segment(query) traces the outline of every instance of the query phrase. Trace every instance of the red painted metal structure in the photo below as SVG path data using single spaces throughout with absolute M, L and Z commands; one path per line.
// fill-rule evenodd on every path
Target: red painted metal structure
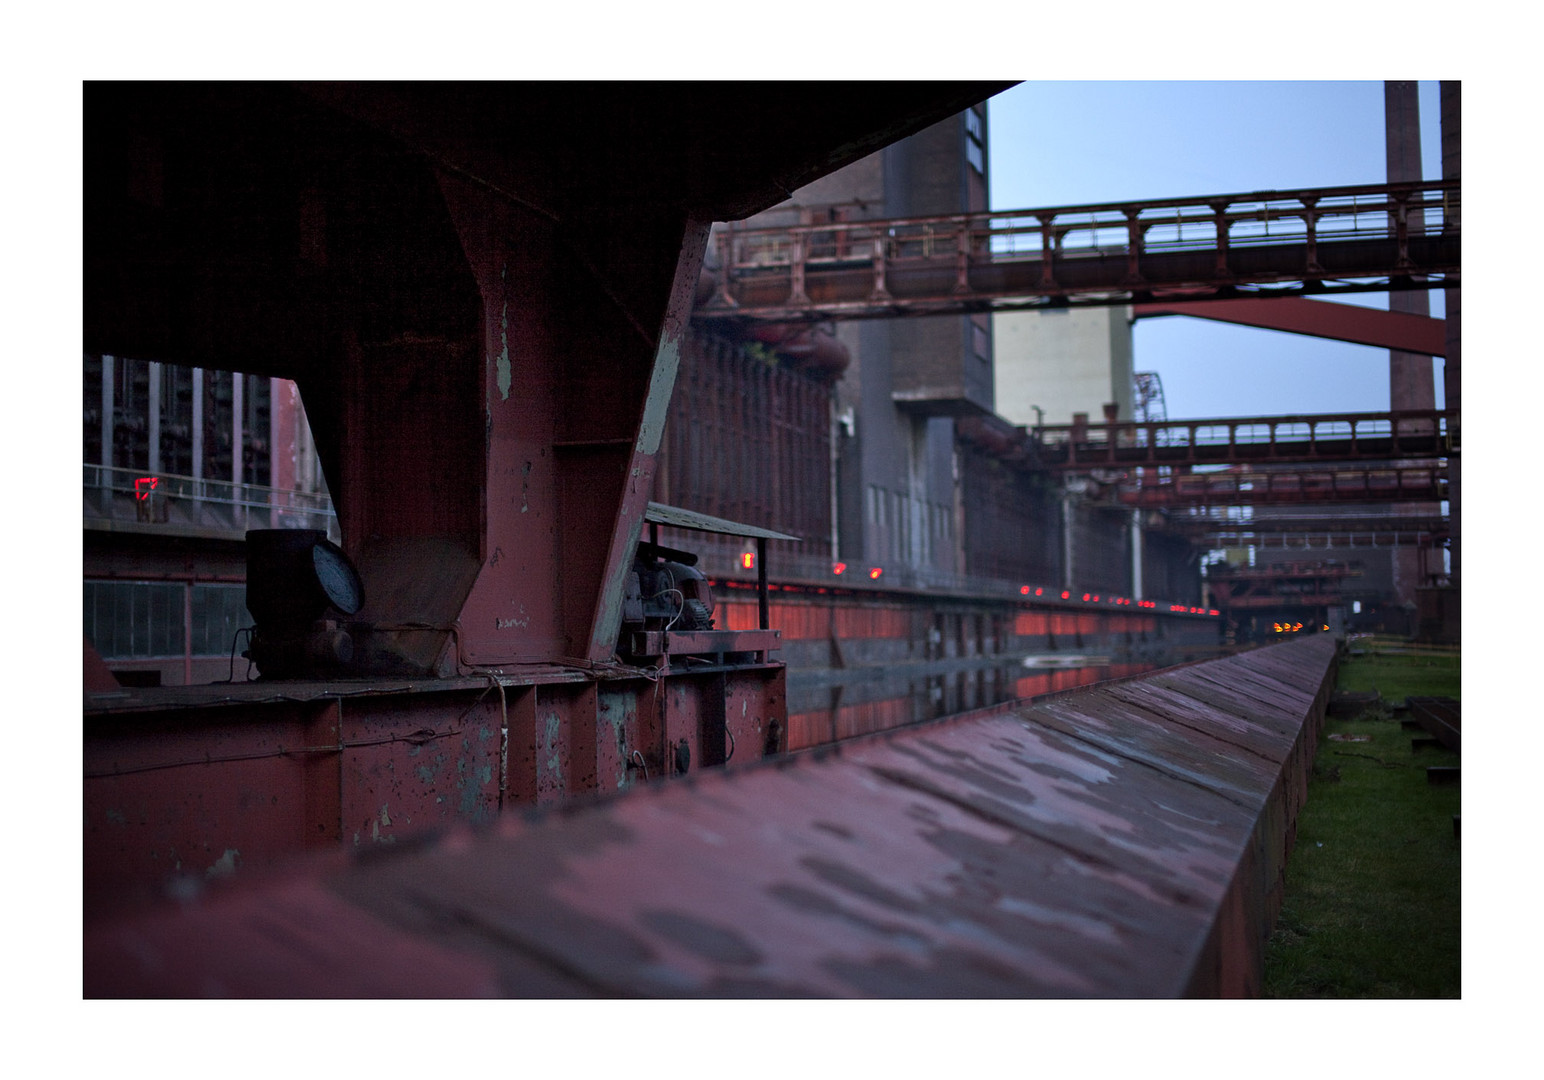
M 1286 462 L 1330 462 L 1381 461 L 1453 457 L 1459 453 L 1456 414 L 1436 410 L 1194 419 L 1135 423 L 1045 425 L 1030 429 L 1036 462 L 1051 470 L 1079 471 L 1116 466 L 1181 466 Z
M 783 322 L 1025 309 L 1046 306 L 1205 301 L 1243 297 L 1453 287 L 1459 278 L 1461 184 L 1454 180 L 1276 192 L 1262 192 L 930 217 L 723 230 L 719 235 L 710 298 L 698 306 L 696 318 Z
M 1215 567 L 1207 578 L 1212 588 L 1212 599 L 1225 613 L 1237 610 L 1259 610 L 1333 607 L 1343 603 L 1342 589 L 1347 580 L 1361 576 L 1359 570 L 1342 563 L 1295 561 L 1255 567 Z
M 1239 299 L 1181 303 L 1155 302 L 1132 305 L 1134 318 L 1181 315 L 1433 356 L 1445 356 L 1447 334 L 1443 320 L 1424 315 L 1315 300 L 1303 297 L 1283 297 L 1268 299 Z
M 104 904 L 176 877 L 263 866 L 298 850 L 387 836 L 402 823 L 484 819 L 506 804 L 561 798 L 778 749 L 784 732 L 783 674 L 769 629 L 623 636 L 628 590 L 711 221 L 742 217 L 778 202 L 787 191 L 990 96 L 1000 83 L 849 84 L 834 105 L 826 88 L 765 84 L 94 84 L 84 98 L 84 339 L 87 352 L 290 379 L 300 386 L 363 605 L 314 625 L 308 642 L 337 641 L 338 676 L 86 697 L 86 890 Z
M 1417 465 L 1411 466 L 1278 466 L 1268 470 L 1243 467 L 1226 471 L 1166 476 L 1141 475 L 1134 484 L 1121 486 L 1115 496 L 1122 505 L 1154 509 L 1181 506 L 1257 506 L 1277 504 L 1373 503 L 1386 502 L 1435 502 L 1446 498 L 1445 469 L 1438 465 Z
M 246 888 L 212 889 L 179 907 L 96 924 L 84 936 L 86 996 L 384 997 L 1102 997 L 1245 996 L 1259 993 L 1264 943 L 1280 902 L 1283 874 L 1335 671 L 1336 642 L 1320 635 L 1254 652 L 851 741 L 839 749 L 663 784 L 591 805 L 503 818 L 480 833 L 461 826 L 362 858 L 330 857 Z

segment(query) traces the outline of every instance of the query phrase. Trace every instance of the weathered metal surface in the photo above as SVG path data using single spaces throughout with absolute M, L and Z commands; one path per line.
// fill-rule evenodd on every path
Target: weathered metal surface
M 1445 320 L 1398 310 L 1382 310 L 1359 305 L 1335 303 L 1303 297 L 1282 297 L 1269 299 L 1217 300 L 1184 304 L 1150 303 L 1133 305 L 1133 318 L 1173 315 L 1189 316 L 1378 347 L 1402 349 L 1431 356 L 1442 356 L 1445 351 Z
M 833 751 L 698 777 L 548 814 L 506 815 L 481 833 L 461 828 L 349 864 L 335 859 L 268 887 L 211 896 L 179 913 L 87 927 L 85 946 L 86 995 L 383 995 L 409 992 L 415 963 L 427 965 L 421 996 L 787 996 L 934 997 L 1247 995 L 1258 991 L 1261 955 L 1334 670 L 1335 641 L 1318 636 L 1250 653 L 872 737 Z M 320 936 L 335 943 L 314 952 L 306 942 Z
M 650 523 L 735 536 L 780 540 L 797 541 L 798 537 L 755 526 L 743 524 L 692 511 L 649 502 L 643 519 Z
M 777 662 L 702 669 L 681 663 L 682 670 L 547 671 L 539 675 L 368 683 L 279 683 L 109 691 L 87 694 L 83 753 L 84 889 L 88 915 L 146 902 L 201 882 L 262 872 L 308 851 L 373 847 L 452 823 L 489 823 L 503 807 L 556 804 L 580 796 L 613 792 L 673 774 L 676 748 L 684 743 L 693 768 L 728 763 L 738 767 L 787 746 L 785 669 Z M 725 636 L 775 645 L 771 631 Z

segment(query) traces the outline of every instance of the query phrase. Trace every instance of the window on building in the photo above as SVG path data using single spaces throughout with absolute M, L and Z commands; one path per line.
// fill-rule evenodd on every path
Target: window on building
M 84 581 L 84 633 L 106 660 L 183 657 L 213 657 L 229 655 L 238 630 L 254 623 L 245 607 L 245 586 L 240 584 L 196 584 L 155 582 Z M 191 639 L 185 630 L 191 621 Z
M 192 586 L 191 605 L 192 632 L 191 656 L 226 656 L 230 653 L 237 631 L 254 623 L 245 606 L 245 586 L 234 584 L 196 584 Z
M 183 656 L 185 651 L 184 618 L 184 585 L 170 583 L 85 581 L 84 586 L 84 632 L 105 659 L 117 659 Z
M 984 119 L 978 108 L 973 106 L 965 111 L 966 125 L 966 159 L 978 173 L 985 174 L 985 130 Z

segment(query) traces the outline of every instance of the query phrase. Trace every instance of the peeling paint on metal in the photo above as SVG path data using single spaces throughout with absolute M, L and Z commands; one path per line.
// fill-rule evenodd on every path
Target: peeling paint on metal
M 325 874 L 330 890 L 370 916 L 439 945 L 464 943 L 469 929 L 512 973 L 501 992 L 538 997 L 560 977 L 566 992 L 604 996 L 1142 997 L 1259 993 L 1258 966 L 1296 808 L 1291 791 L 1304 780 L 1333 669 L 1332 643 L 1306 641 L 1117 688 L 1094 689 L 989 715 L 964 716 L 847 744 L 840 752 L 700 775 L 541 818 L 507 815 L 495 826 Z M 1215 721 L 1208 675 L 1235 685 L 1278 670 L 1288 692 Z M 1164 707 L 1182 721 L 1139 710 L 1126 700 L 1165 684 Z M 537 729 L 560 766 L 557 716 L 544 709 Z M 1259 751 L 1222 744 L 1196 718 L 1226 736 L 1238 729 Z M 395 973 L 393 958 L 379 957 L 380 977 Z M 479 757 L 462 769 L 490 779 Z
M 512 383 L 512 370 L 509 351 L 508 324 L 508 302 L 507 297 L 503 303 L 501 312 L 500 329 L 501 351 L 496 363 L 498 389 L 503 400 L 508 400 Z M 507 265 L 501 268 L 500 279 L 502 285 L 507 275 Z
M 657 453 L 662 436 L 666 415 L 679 369 L 681 348 L 679 340 L 663 341 L 657 353 L 645 402 L 645 409 L 636 444 L 638 453 L 649 456 Z
M 235 873 L 237 861 L 239 857 L 239 850 L 229 847 L 205 872 L 206 879 L 212 879 L 229 877 Z

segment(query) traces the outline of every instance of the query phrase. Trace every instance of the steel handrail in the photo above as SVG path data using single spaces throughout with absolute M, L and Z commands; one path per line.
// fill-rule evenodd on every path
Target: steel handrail
M 730 257 L 733 269 L 752 269 L 822 261 L 864 262 L 876 256 L 874 241 L 882 241 L 884 257 L 894 259 L 956 257 L 963 248 L 974 257 L 986 255 L 994 259 L 1039 256 L 1048 236 L 1059 254 L 1066 254 L 1068 236 L 1088 234 L 1091 241 L 1077 250 L 1092 255 L 1117 252 L 1156 250 L 1208 250 L 1217 246 L 1217 233 L 1194 240 L 1144 240 L 1148 231 L 1174 226 L 1181 235 L 1185 226 L 1215 228 L 1226 224 L 1229 246 L 1254 246 L 1315 237 L 1320 242 L 1372 236 L 1385 238 L 1414 212 L 1421 217 L 1420 228 L 1435 231 L 1458 230 L 1461 181 L 1451 180 L 1312 189 L 1290 192 L 1260 192 L 888 219 L 745 228 L 732 224 L 725 230 L 734 251 L 753 252 L 757 258 Z M 1032 235 L 1038 242 L 1033 249 L 991 250 L 992 239 Z M 1299 221 L 1302 230 L 1283 234 L 1283 222 Z M 1259 224 L 1259 231 L 1232 232 L 1235 226 Z M 921 249 L 921 255 L 904 254 L 906 243 Z M 1327 229 L 1324 222 L 1346 222 L 1350 224 Z

